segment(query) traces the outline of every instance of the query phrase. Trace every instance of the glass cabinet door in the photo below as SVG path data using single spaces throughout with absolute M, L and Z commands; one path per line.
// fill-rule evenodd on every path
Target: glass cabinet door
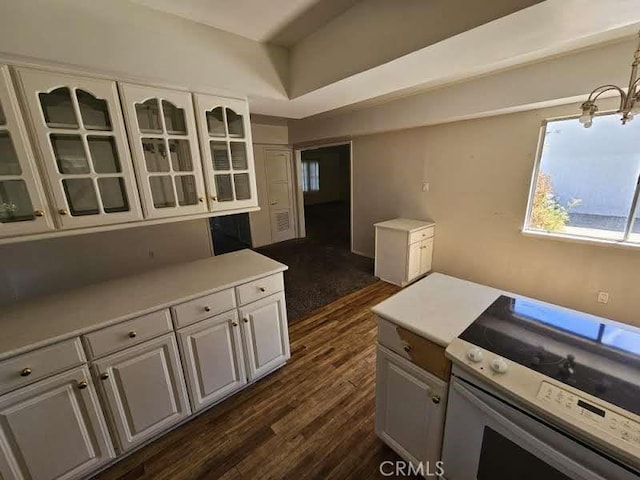
M 138 174 L 138 179 L 146 215 L 151 218 L 158 218 L 203 213 L 207 212 L 207 206 L 192 103 L 190 93 L 126 84 L 121 84 L 121 92 L 129 133 L 130 142 Z
M 205 178 L 209 195 L 210 211 L 218 211 L 254 207 L 258 206 L 248 107 L 245 101 L 199 94 L 194 94 L 201 150 L 204 160 Z
M 55 210 L 58 220 L 63 228 L 87 227 L 141 220 L 142 214 L 118 99 L 115 82 L 27 69 L 18 69 L 18 73 L 37 139 L 43 163 L 55 201 Z
M 39 233 L 52 230 L 54 226 L 45 200 L 45 196 L 37 174 L 32 152 L 28 141 L 24 124 L 20 115 L 15 95 L 12 89 L 9 72 L 6 66 L 0 65 L 0 237 L 16 236 L 24 234 Z

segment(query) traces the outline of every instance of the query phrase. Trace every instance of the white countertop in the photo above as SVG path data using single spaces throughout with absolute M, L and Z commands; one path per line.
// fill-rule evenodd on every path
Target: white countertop
M 435 225 L 435 223 L 430 221 L 415 220 L 411 219 L 401 218 L 394 219 L 374 224 L 374 227 L 385 228 L 391 229 L 411 232 L 417 230 L 427 227 Z
M 0 307 L 0 359 L 9 357 L 21 352 L 69 338 L 115 323 L 243 283 L 286 270 L 287 266 L 249 250 L 236 252 L 158 269 L 144 273 L 21 302 L 5 307 Z
M 439 273 L 434 273 L 403 290 L 374 307 L 372 311 L 381 317 L 403 327 L 444 347 L 459 335 L 491 304 L 504 292 L 499 290 Z

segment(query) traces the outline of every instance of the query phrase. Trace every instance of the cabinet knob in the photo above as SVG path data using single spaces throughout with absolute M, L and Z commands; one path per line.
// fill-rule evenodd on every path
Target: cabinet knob
M 21 371 L 20 375 L 23 377 L 26 377 L 30 375 L 32 373 L 32 369 L 30 368 L 25 368 Z
M 212 309 L 208 306 L 205 306 L 204 309 L 205 312 L 210 312 L 211 310 Z
M 409 353 L 412 349 L 411 345 L 405 345 L 403 348 L 405 352 Z
M 129 338 L 136 338 L 137 336 L 137 332 L 135 331 L 130 331 L 128 334 Z
M 107 380 L 109 378 L 109 374 L 105 372 L 100 375 L 100 378 L 103 380 Z
M 259 287 L 259 289 L 258 287 L 259 291 L 264 293 L 266 290 L 264 287 Z
M 244 319 L 243 317 L 243 321 L 246 323 L 250 322 L 249 321 L 249 319 L 245 317 Z
M 43 210 L 35 210 L 34 212 L 34 216 L 37 217 L 43 217 L 45 214 Z
M 441 400 L 441 397 L 436 395 L 432 397 L 432 402 L 435 404 L 440 404 Z
M 86 381 L 82 381 L 78 383 L 78 388 L 82 390 L 87 388 L 88 384 Z
M 65 216 L 69 213 L 68 212 L 66 209 L 59 209 L 58 212 L 60 215 Z
M 211 200 L 215 202 L 216 200 L 217 202 L 217 198 L 216 196 L 212 196 L 211 199 Z
M 238 325 L 238 323 L 236 322 L 232 322 L 232 325 L 235 327 L 239 326 Z
M 202 203 L 205 201 L 205 197 L 201 197 L 203 196 L 199 197 L 198 196 L 198 200 L 201 204 Z

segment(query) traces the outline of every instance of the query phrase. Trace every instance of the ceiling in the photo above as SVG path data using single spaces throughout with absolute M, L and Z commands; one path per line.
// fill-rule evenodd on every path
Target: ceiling
M 201 23 L 260 42 L 266 42 L 286 47 L 291 47 L 355 4 L 359 0 L 192 0 L 131 0 L 135 3 Z
M 628 38 L 640 25 L 639 0 L 496 0 L 489 2 L 466 0 L 225 0 L 129 0 L 136 3 L 262 43 L 276 45 L 283 53 L 286 64 L 280 76 L 280 94 L 264 98 L 249 91 L 240 93 L 248 96 L 252 113 L 300 119 L 340 109 L 360 107 L 403 97 L 582 50 L 604 43 Z

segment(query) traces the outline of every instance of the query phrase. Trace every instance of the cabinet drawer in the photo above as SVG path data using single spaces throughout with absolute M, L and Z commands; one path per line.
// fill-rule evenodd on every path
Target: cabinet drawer
M 81 364 L 86 361 L 79 338 L 75 338 L 14 357 L 0 362 L 0 394 L 7 392 L 32 383 L 36 381 Z
M 434 236 L 434 226 L 426 227 L 426 228 L 411 232 L 409 235 L 409 244 L 411 244 Z
M 172 307 L 176 328 L 180 328 L 230 310 L 236 307 L 236 303 L 233 289 L 228 289 L 198 298 Z
M 236 287 L 239 304 L 244 305 L 284 290 L 283 274 L 279 273 L 271 276 L 265 277 L 243 285 Z
M 93 359 L 140 343 L 172 331 L 172 326 L 170 314 L 168 309 L 164 309 L 156 312 L 132 319 L 97 331 L 86 335 L 83 338 L 89 354 Z
M 400 326 L 379 317 L 378 322 L 378 343 L 401 356 L 426 371 L 446 381 L 450 378 L 451 363 L 445 356 L 445 348 Z

